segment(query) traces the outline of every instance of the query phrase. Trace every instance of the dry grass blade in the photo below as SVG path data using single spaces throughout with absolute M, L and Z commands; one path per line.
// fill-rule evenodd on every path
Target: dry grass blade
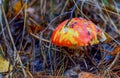
M 18 61 L 19 61 L 21 66 L 23 66 L 21 59 L 19 55 L 19 54 L 16 53 L 17 49 L 16 49 L 14 41 L 12 36 L 11 33 L 7 19 L 5 13 L 3 6 L 2 5 L 2 10 L 5 21 L 8 32 L 9 35 L 14 49 L 14 61 L 17 55 L 18 59 Z M 22 69 L 25 77 L 27 77 L 27 75 L 23 67 Z

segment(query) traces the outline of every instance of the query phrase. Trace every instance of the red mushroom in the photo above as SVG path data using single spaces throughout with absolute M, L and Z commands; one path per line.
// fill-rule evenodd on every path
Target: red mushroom
M 100 43 L 99 42 L 99 40 L 104 41 L 106 38 L 102 30 L 98 28 L 95 24 L 90 21 L 87 20 L 83 18 L 72 18 L 70 21 L 68 20 L 63 21 L 62 23 L 58 25 L 58 26 L 54 31 L 51 38 L 53 44 L 55 44 L 59 46 L 70 47 L 75 47 L 86 46 L 96 44 Z M 66 25 L 67 23 L 67 27 Z
M 96 63 L 91 60 L 90 59 L 92 58 L 89 55 L 89 54 L 86 47 L 85 46 L 96 44 L 98 44 L 100 40 L 101 41 L 105 41 L 106 39 L 106 37 L 101 29 L 98 28 L 95 24 L 90 21 L 87 20 L 83 18 L 71 18 L 73 19 L 63 21 L 62 23 L 58 25 L 58 26 L 53 32 L 51 39 L 52 43 L 56 45 L 70 48 L 74 48 L 75 49 L 81 47 L 81 46 L 84 47 L 85 52 L 84 50 L 84 52 L 87 57 L 88 58 L 95 67 L 96 65 Z M 79 52 L 74 52 L 77 53 Z M 78 54 L 77 56 L 79 56 Z

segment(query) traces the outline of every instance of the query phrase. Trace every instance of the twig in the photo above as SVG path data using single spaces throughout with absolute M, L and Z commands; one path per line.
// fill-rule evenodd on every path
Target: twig
M 110 70 L 115 64 L 118 60 L 120 55 L 120 52 L 118 52 L 112 63 L 110 65 L 106 70 L 104 74 L 104 77 L 108 72 L 109 74 Z
M 40 39 L 39 37 L 32 33 L 30 33 L 30 35 L 39 40 L 40 40 L 50 43 L 50 41 L 42 38 Z
M 45 15 L 46 9 L 46 2 L 48 1 L 44 0 L 40 0 L 40 9 L 41 15 Z
M 71 57 L 69 53 L 65 50 L 64 49 L 64 53 L 68 56 L 75 66 L 77 65 L 73 59 Z
M 11 33 L 7 19 L 5 13 L 5 11 L 2 4 L 2 10 L 3 16 L 5 20 L 6 25 L 8 33 L 10 37 L 14 50 L 15 51 L 16 51 L 16 49 L 13 38 L 12 37 Z M 16 56 L 16 52 L 15 52 L 14 53 L 14 58 Z
M 67 0 L 65 3 L 65 4 L 62 10 L 60 15 L 63 13 L 69 1 L 70 0 Z
M 33 6 L 36 2 L 38 0 L 32 0 L 32 2 L 28 5 L 29 7 Z
M 106 69 L 109 70 L 115 65 L 115 64 L 118 60 L 120 56 L 120 52 L 118 52 L 115 58 L 108 68 Z
M 35 25 L 40 26 L 35 20 L 30 17 L 28 19 L 34 23 Z
M 2 21 L 2 0 L 0 0 L 0 21 Z
M 8 34 L 10 37 L 10 39 L 12 43 L 14 50 L 14 59 L 15 61 L 15 57 L 18 55 L 18 60 L 21 66 L 23 66 L 21 59 L 19 55 L 19 54 L 17 54 L 16 50 L 17 52 L 17 50 L 15 46 L 15 44 L 11 33 L 7 19 L 5 13 L 5 11 L 2 4 L 2 10 L 3 16 L 5 20 L 6 25 L 8 33 Z M 24 74 L 25 77 L 27 77 L 27 75 L 23 67 L 22 70 Z
M 26 24 L 27 15 L 26 17 L 27 14 L 26 11 L 25 11 L 27 7 L 25 6 L 23 7 L 24 11 L 24 23 L 22 35 L 22 41 L 21 39 L 20 49 L 22 48 L 23 38 L 24 40 L 24 36 Z M 27 0 L 26 3 L 23 5 L 27 4 Z
M 2 47 L 0 43 L 0 49 L 3 55 L 5 56 L 5 52 L 4 52 Z

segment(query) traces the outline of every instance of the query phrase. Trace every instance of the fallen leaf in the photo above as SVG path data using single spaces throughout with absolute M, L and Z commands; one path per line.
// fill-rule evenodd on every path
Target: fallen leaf
M 12 66 L 10 65 L 9 61 L 7 61 L 1 54 L 0 57 L 0 73 L 7 72 L 9 69 L 11 71 L 12 70 Z
M 80 74 L 79 72 L 78 78 L 104 78 L 102 76 L 98 76 L 94 74 L 87 72 L 81 72 Z
M 27 8 L 27 4 L 25 4 L 25 3 L 21 1 L 18 1 L 14 4 L 13 9 L 14 13 L 17 14 L 18 14 L 21 9 L 23 8 Z
M 120 53 L 120 46 L 117 46 L 117 48 L 116 46 L 112 52 L 110 52 L 110 55 L 116 55 L 119 51 Z
M 28 33 L 32 33 L 36 34 L 40 33 L 40 30 L 41 32 L 44 28 L 44 26 L 40 26 L 32 25 L 28 27 Z

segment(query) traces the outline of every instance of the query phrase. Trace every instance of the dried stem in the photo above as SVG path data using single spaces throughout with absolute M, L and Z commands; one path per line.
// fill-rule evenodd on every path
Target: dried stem
M 120 52 L 118 52 L 116 56 L 110 65 L 106 70 L 104 74 L 104 76 L 108 73 L 109 73 L 111 68 L 115 65 L 119 58 L 120 54 Z
M 107 69 L 108 70 L 109 70 L 115 65 L 118 60 L 120 56 L 120 52 L 118 52 L 113 61 Z
M 2 6 L 2 10 L 3 16 L 5 20 L 6 25 L 8 33 L 10 37 L 10 39 L 12 43 L 14 50 L 14 62 L 17 55 L 18 58 L 18 60 L 21 66 L 22 66 L 22 70 L 24 74 L 25 77 L 27 77 L 27 75 L 24 68 L 23 69 L 23 65 L 20 57 L 19 54 L 17 54 L 17 50 L 12 36 L 9 26 L 5 13 L 5 11 L 3 7 L 3 4 Z

